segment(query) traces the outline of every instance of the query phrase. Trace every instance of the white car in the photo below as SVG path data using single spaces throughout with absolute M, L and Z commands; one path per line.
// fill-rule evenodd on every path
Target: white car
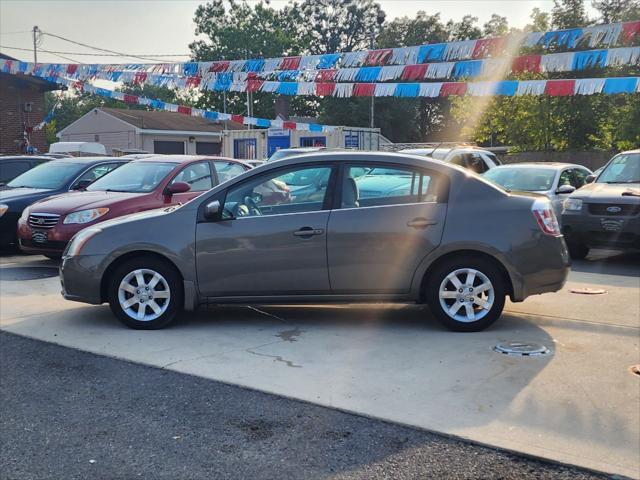
M 471 146 L 461 146 L 459 147 L 433 147 L 404 149 L 399 152 L 422 156 L 426 156 L 435 159 L 456 164 L 480 174 L 501 164 L 495 154 L 487 150 Z
M 587 183 L 587 178 L 592 175 L 592 171 L 583 166 L 575 164 L 550 162 L 528 162 L 503 165 L 486 172 L 483 176 L 508 190 L 527 191 L 546 195 L 551 201 L 556 216 L 560 218 L 563 201 L 573 192 Z

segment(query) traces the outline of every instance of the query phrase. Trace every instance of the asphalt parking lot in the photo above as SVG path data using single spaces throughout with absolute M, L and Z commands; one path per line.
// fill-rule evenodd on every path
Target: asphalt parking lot
M 575 263 L 568 283 L 561 292 L 534 297 L 521 304 L 508 304 L 500 322 L 481 333 L 456 334 L 443 330 L 424 307 L 377 305 L 215 307 L 185 317 L 174 327 L 163 331 L 143 332 L 127 330 L 114 320 L 107 306 L 90 306 L 67 302 L 60 297 L 55 264 L 43 258 L 4 254 L 0 267 L 0 325 L 5 331 L 83 351 L 160 368 L 132 367 L 132 378 L 141 382 L 167 373 L 166 385 L 176 385 L 189 377 L 166 372 L 171 371 L 313 403 L 333 410 L 321 409 L 322 415 L 345 415 L 335 409 L 396 423 L 391 428 L 412 427 L 609 473 L 640 478 L 640 379 L 628 370 L 640 361 L 640 256 L 595 250 L 587 260 Z M 382 450 L 347 468 L 309 470 L 311 476 L 404 476 L 448 476 L 424 459 L 434 452 L 423 451 L 411 442 L 402 455 L 382 441 Z M 66 358 L 80 353 L 19 339 L 27 344 L 3 349 L 3 372 L 15 364 L 41 372 L 46 363 L 37 364 L 39 351 L 62 357 L 56 364 L 66 365 Z M 549 347 L 551 354 L 534 357 L 510 357 L 491 350 L 499 342 L 534 342 Z M 451 477 L 499 476 L 486 465 L 479 470 L 460 470 Z M 397 473 L 382 466 L 377 475 L 371 474 L 384 458 L 400 468 L 418 468 Z M 89 354 L 80 361 L 89 366 L 112 360 Z M 438 449 L 450 441 L 451 448 L 480 448 L 437 437 Z M 247 422 L 262 408 L 259 401 L 247 409 Z M 607 293 L 591 295 L 570 292 L 601 288 Z M 371 422 L 375 421 L 346 415 L 343 422 Z M 85 385 L 87 393 L 100 380 L 99 373 Z M 281 402 L 293 401 L 266 394 L 260 398 Z M 135 397 L 145 405 L 145 395 L 139 388 Z M 540 476 L 558 476 L 559 472 L 542 470 Z M 123 409 L 133 408 L 131 400 L 124 401 Z M 105 382 L 110 381 L 109 368 L 105 367 Z M 404 429 L 419 437 L 427 433 Z M 566 470 L 563 474 L 580 475 L 579 471 Z M 499 461 L 527 462 L 504 457 Z M 448 463 L 460 455 L 453 452 Z M 232 388 L 215 383 L 215 388 Z M 113 449 L 121 444 L 112 439 Z

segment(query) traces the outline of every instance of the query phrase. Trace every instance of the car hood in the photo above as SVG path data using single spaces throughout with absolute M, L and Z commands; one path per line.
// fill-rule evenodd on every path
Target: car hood
M 7 201 L 27 199 L 32 199 L 36 200 L 43 197 L 50 195 L 52 191 L 47 189 L 40 189 L 24 187 L 8 187 L 0 187 L 0 203 L 3 203 Z
M 94 191 L 85 191 L 83 192 L 76 192 L 66 193 L 50 197 L 34 204 L 30 207 L 32 211 L 36 209 L 41 212 L 63 214 L 74 211 L 84 210 L 94 208 L 105 207 L 109 208 L 127 201 L 133 198 L 138 198 L 145 194 L 137 193 Z
M 98 223 L 95 227 L 103 230 L 112 226 L 116 226 L 144 219 L 146 219 L 164 215 L 171 213 L 185 206 L 181 205 L 173 205 L 171 206 L 163 207 L 151 210 L 144 211 L 121 216 Z
M 640 203 L 640 187 L 636 184 L 618 184 L 592 183 L 584 186 L 572 194 L 569 198 L 575 198 L 594 203 L 610 203 L 612 202 L 624 204 L 636 204 Z

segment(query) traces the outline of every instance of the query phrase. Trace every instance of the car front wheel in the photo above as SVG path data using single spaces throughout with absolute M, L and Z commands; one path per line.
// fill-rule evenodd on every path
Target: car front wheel
M 126 261 L 115 270 L 109 281 L 108 298 L 111 309 L 118 319 L 131 328 L 148 330 L 163 328 L 173 321 L 182 306 L 182 291 L 180 277 L 172 266 L 160 259 L 140 257 Z
M 483 330 L 496 321 L 501 314 L 504 307 L 506 292 L 505 282 L 500 271 L 493 262 L 482 258 L 465 257 L 446 261 L 435 269 L 430 275 L 426 290 L 427 302 L 431 310 L 441 323 L 451 330 L 463 332 L 471 332 Z

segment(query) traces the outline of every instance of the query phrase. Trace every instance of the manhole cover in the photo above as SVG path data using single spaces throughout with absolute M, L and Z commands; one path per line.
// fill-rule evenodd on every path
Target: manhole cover
M 508 343 L 502 343 L 495 346 L 494 351 L 504 354 L 515 356 L 532 356 L 545 355 L 552 352 L 546 347 L 540 344 L 520 342 L 510 342 Z
M 18 267 L 0 268 L 0 280 L 5 281 L 12 281 L 33 280 L 54 277 L 58 275 L 58 268 L 43 266 L 41 267 Z
M 640 364 L 638 364 L 630 367 L 630 372 L 635 375 L 640 376 Z
M 593 295 L 605 294 L 608 292 L 607 291 L 603 289 L 589 288 L 576 288 L 569 291 L 572 293 L 578 294 Z

